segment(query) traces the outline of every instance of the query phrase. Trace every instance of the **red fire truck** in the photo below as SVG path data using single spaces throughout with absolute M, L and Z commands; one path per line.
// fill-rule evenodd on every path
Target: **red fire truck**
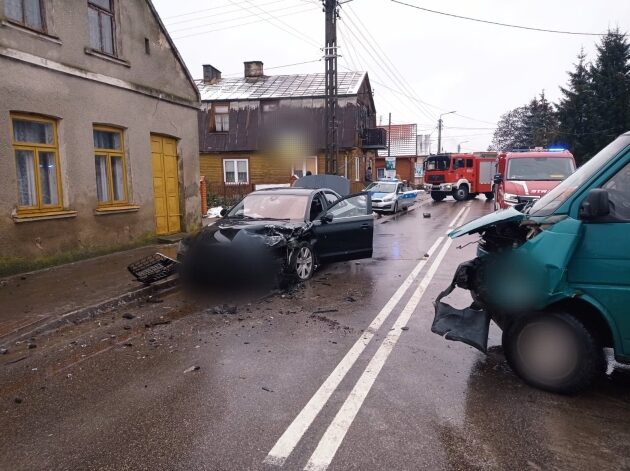
M 576 165 L 572 154 L 567 150 L 560 148 L 533 148 L 531 149 L 518 149 L 508 152 L 500 153 L 497 160 L 496 173 L 494 178 L 495 188 L 495 209 L 501 209 L 521 203 L 525 203 L 538 199 L 556 186 L 575 171 Z
M 475 197 L 480 194 L 484 194 L 487 199 L 492 199 L 494 195 L 493 190 L 493 179 L 495 172 L 496 153 L 486 152 L 475 154 L 457 154 L 459 153 L 433 155 L 426 158 L 424 166 L 424 185 L 434 201 L 441 201 L 451 195 L 456 201 L 463 201 Z

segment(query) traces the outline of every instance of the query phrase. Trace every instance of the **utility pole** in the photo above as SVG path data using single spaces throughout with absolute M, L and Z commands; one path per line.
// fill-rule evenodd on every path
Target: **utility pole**
M 389 113 L 388 128 L 387 134 L 388 144 L 388 158 L 391 157 L 391 112 Z
M 455 113 L 457 111 L 451 111 L 446 113 L 440 114 L 438 121 L 438 139 L 437 154 L 439 154 L 442 152 L 441 141 L 442 126 L 443 124 L 442 116 L 449 114 Z
M 337 140 L 337 84 L 337 30 L 336 26 L 338 15 L 338 0 L 323 0 L 325 15 L 325 45 L 324 49 L 325 69 L 325 114 L 326 136 L 326 174 L 331 174 L 336 173 L 337 149 L 338 145 Z

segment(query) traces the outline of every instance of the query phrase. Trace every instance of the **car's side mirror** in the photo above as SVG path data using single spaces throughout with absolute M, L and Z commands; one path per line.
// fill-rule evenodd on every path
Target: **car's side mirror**
M 226 208 L 222 208 L 219 214 L 220 214 L 221 217 L 225 217 L 228 213 L 228 210 Z
M 580 206 L 579 213 L 581 219 L 593 219 L 609 215 L 610 212 L 608 191 L 604 189 L 595 188 L 590 190 L 586 197 L 582 202 Z
M 333 215 L 329 213 L 327 213 L 322 216 L 321 215 L 320 221 L 321 219 L 322 223 L 329 223 L 333 221 Z
M 500 184 L 503 180 L 502 174 L 495 174 L 493 178 L 493 182 L 496 184 Z

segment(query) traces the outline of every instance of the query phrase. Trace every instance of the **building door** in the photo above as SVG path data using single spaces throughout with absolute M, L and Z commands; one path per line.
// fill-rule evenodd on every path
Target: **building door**
M 151 152 L 153 176 L 153 182 L 156 228 L 156 234 L 161 235 L 177 233 L 181 231 L 179 196 L 179 187 L 177 153 L 177 147 L 175 139 L 155 135 L 151 135 Z

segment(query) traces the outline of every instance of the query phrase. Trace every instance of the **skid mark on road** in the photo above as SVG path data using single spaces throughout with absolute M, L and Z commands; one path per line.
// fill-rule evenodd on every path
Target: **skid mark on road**
M 328 401 L 378 330 L 389 316 L 416 279 L 431 257 L 444 241 L 444 237 L 440 236 L 427 252 L 428 257 L 422 258 L 374 319 L 361 337 L 356 342 L 290 425 L 278 440 L 265 459 L 264 463 L 277 466 L 282 466 Z M 469 209 L 462 207 L 447 227 L 452 228 Z M 447 245 L 450 245 L 450 238 Z

